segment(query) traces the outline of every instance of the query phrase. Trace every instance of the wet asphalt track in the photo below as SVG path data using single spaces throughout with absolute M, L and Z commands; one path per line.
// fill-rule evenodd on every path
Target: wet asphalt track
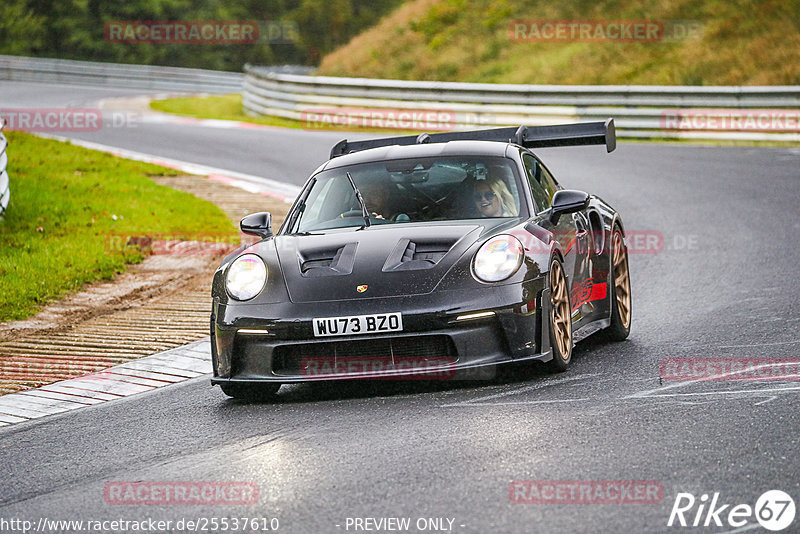
M 631 254 L 634 324 L 629 341 L 609 345 L 590 338 L 576 347 L 572 369 L 561 375 L 511 368 L 492 383 L 360 383 L 331 386 L 284 386 L 274 404 L 246 404 L 230 401 L 204 377 L 150 393 L 0 430 L 0 519 L 160 519 L 175 520 L 218 517 L 276 517 L 285 533 L 347 533 L 347 518 L 409 517 L 453 519 L 452 532 L 764 532 L 752 518 L 744 528 L 667 528 L 667 521 L 677 492 L 720 493 L 719 503 L 752 505 L 766 489 L 786 490 L 800 505 L 800 445 L 799 382 L 660 382 L 659 365 L 663 358 L 800 357 L 797 271 L 800 265 L 800 149 L 722 148 L 623 143 L 609 156 L 600 147 L 543 150 L 539 153 L 564 186 L 595 192 L 621 211 L 628 231 L 660 232 L 665 246 L 660 252 Z M 192 126 L 142 123 L 136 128 L 110 130 L 81 137 L 120 147 L 300 183 L 342 135 L 318 132 L 225 130 Z M 233 506 L 116 506 L 104 502 L 103 486 L 110 481 L 244 481 L 259 485 L 258 504 Z M 512 504 L 509 499 L 509 483 L 516 480 L 652 480 L 663 485 L 664 499 L 658 504 Z M 0 107 L 82 105 L 123 91 L 0 82 Z M 799 518 L 784 532 L 800 532 Z

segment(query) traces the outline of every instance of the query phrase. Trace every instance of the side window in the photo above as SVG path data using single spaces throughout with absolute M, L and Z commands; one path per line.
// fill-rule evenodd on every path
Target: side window
M 540 164 L 539 167 L 541 169 L 540 180 L 542 185 L 547 193 L 547 208 L 551 205 L 553 197 L 558 189 L 558 186 L 555 180 L 548 170 L 544 166 Z
M 542 182 L 542 174 L 543 168 L 535 158 L 527 153 L 523 153 L 523 161 L 526 172 L 526 176 L 530 185 L 531 192 L 536 212 L 539 213 L 549 208 L 551 196 Z
M 315 189 L 310 194 L 306 202 L 306 206 L 311 206 L 311 208 L 303 213 L 302 217 L 309 221 L 315 221 L 321 217 L 321 208 L 325 205 L 324 202 L 317 202 L 315 198 L 320 197 L 324 199 L 329 193 L 334 180 L 328 180 L 322 184 L 315 184 Z M 310 198 L 311 202 L 308 201 Z

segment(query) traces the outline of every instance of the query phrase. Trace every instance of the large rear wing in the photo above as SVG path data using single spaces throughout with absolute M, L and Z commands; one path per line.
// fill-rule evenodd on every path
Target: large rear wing
M 475 140 L 505 142 L 510 142 L 529 148 L 594 145 L 605 145 L 608 153 L 616 148 L 614 119 L 610 118 L 603 122 L 592 122 L 560 125 L 528 127 L 524 126 L 471 131 L 430 134 L 424 133 L 417 136 L 407 136 L 356 141 L 342 140 L 333 147 L 330 154 L 331 158 L 372 148 L 397 145 L 410 145 L 428 143 L 441 143 L 458 140 Z

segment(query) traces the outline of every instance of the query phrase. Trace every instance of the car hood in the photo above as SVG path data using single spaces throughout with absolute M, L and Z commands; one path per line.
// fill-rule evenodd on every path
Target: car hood
M 486 223 L 458 224 L 410 225 L 374 225 L 369 228 L 310 235 L 283 235 L 275 237 L 275 244 L 290 299 L 295 302 L 334 301 L 424 294 L 432 292 L 446 274 L 488 229 Z

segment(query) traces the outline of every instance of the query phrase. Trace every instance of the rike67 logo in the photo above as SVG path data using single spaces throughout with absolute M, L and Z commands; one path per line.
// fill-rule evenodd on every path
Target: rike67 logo
M 794 521 L 796 511 L 795 504 L 791 496 L 781 490 L 771 490 L 763 493 L 756 501 L 754 506 L 743 504 L 731 505 L 720 501 L 720 495 L 717 491 L 710 497 L 705 493 L 698 499 L 691 493 L 678 492 L 666 526 L 693 527 L 721 527 L 727 525 L 736 528 L 743 527 L 755 519 L 761 527 L 771 531 L 781 531 L 789 527 Z

